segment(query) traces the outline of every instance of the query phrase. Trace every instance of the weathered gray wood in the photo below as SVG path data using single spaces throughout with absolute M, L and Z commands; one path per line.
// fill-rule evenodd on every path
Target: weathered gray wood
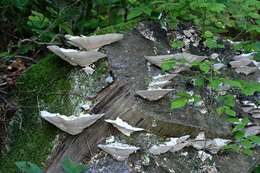
M 192 110 L 186 110 L 179 112 L 175 112 L 171 110 L 169 104 L 171 98 L 167 96 L 158 102 L 151 102 L 135 96 L 135 90 L 147 89 L 148 81 L 152 76 L 157 74 L 161 71 L 152 66 L 153 71 L 149 71 L 147 65 L 144 55 L 153 55 L 155 47 L 164 54 L 169 47 L 149 41 L 144 38 L 137 32 L 133 31 L 124 35 L 124 39 L 116 43 L 105 48 L 108 56 L 108 60 L 112 71 L 116 78 L 116 81 L 97 95 L 96 102 L 91 112 L 94 113 L 105 113 L 105 116 L 93 125 L 85 130 L 77 136 L 67 136 L 62 143 L 52 155 L 47 168 L 47 173 L 57 173 L 62 172 L 61 163 L 67 155 L 73 160 L 77 162 L 90 159 L 93 154 L 97 152 L 97 144 L 101 143 L 105 138 L 113 133 L 119 133 L 114 129 L 102 120 L 106 119 L 113 119 L 119 117 L 133 126 L 144 128 L 147 131 L 163 136 L 176 136 L 187 135 L 196 136 L 200 131 L 204 131 L 208 137 L 229 135 L 229 129 L 224 123 L 215 116 L 212 119 L 211 115 L 201 115 L 197 112 Z

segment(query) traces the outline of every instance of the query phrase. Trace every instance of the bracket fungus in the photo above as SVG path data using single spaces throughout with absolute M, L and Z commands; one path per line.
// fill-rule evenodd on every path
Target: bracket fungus
M 90 126 L 93 124 L 105 114 L 91 114 L 93 115 L 87 114 L 81 114 L 78 116 L 69 116 L 61 115 L 58 113 L 52 113 L 45 111 L 41 111 L 40 114 L 41 117 L 57 127 L 62 130 L 72 135 L 76 135 L 82 132 L 85 128 Z
M 214 138 L 216 139 L 211 140 L 210 144 L 211 143 L 207 148 L 208 151 L 213 154 L 217 154 L 217 153 L 220 149 L 226 145 L 231 142 L 231 140 L 218 138 Z
M 132 133 L 137 131 L 141 131 L 145 130 L 141 128 L 137 128 L 130 125 L 129 124 L 118 117 L 117 116 L 116 120 L 108 120 L 110 119 L 104 120 L 109 123 L 110 123 L 126 136 L 130 136 L 131 134 Z
M 225 64 L 221 63 L 216 63 L 212 65 L 213 70 L 217 71 L 220 70 L 225 67 Z
M 175 76 L 176 78 L 177 74 L 167 74 L 165 75 L 158 75 L 153 77 L 152 80 L 149 84 L 148 88 L 151 89 L 160 89 L 164 87 L 170 83 L 170 79 L 171 81 Z
M 257 71 L 259 69 L 256 67 L 242 66 L 237 68 L 234 70 L 238 73 L 241 73 L 247 75 L 248 75 Z
M 57 46 L 48 46 L 47 48 L 57 55 L 61 58 L 69 63 L 74 66 L 78 65 L 84 67 L 88 66 L 92 64 L 102 58 L 106 57 L 106 54 L 104 54 L 95 50 L 85 51 L 80 51 L 72 49 L 67 49 L 61 48 Z
M 205 134 L 204 132 L 200 132 L 196 138 L 192 141 L 191 142 L 192 147 L 194 147 L 194 148 L 199 150 L 207 148 L 211 143 L 211 141 L 206 139 Z
M 99 35 L 96 35 L 87 37 L 83 35 L 79 36 L 65 35 L 65 37 L 68 41 L 68 43 L 74 46 L 79 47 L 83 49 L 90 50 L 97 49 L 105 45 L 110 44 L 114 42 L 116 42 L 122 39 L 123 39 L 123 34 L 113 33 L 109 34 Z
M 245 135 L 246 137 L 254 135 L 256 135 L 260 134 L 260 126 L 255 125 L 253 126 L 252 126 L 245 128 Z
M 195 55 L 188 53 L 182 52 L 184 53 L 179 53 L 167 55 L 150 56 L 145 56 L 146 59 L 151 63 L 159 67 L 161 67 L 161 66 L 163 63 L 164 62 L 171 59 L 179 60 L 183 59 L 187 61 L 189 63 L 196 62 L 194 61 L 199 62 L 200 62 L 207 58 L 206 56 L 201 56 Z
M 258 53 L 256 52 L 252 52 L 250 53 L 237 55 L 232 58 L 234 60 L 239 60 L 237 61 L 241 60 L 245 60 L 245 59 L 249 60 L 254 58 L 254 56 Z
M 232 141 L 228 139 L 225 139 L 217 138 L 210 140 L 212 139 L 206 139 L 205 134 L 206 133 L 202 132 L 198 134 L 198 135 L 195 139 L 191 141 L 191 146 L 199 150 L 204 149 L 208 150 L 209 152 L 213 154 L 217 154 L 217 153 L 220 149 Z
M 252 60 L 248 59 L 244 59 L 240 60 L 230 61 L 229 64 L 230 64 L 232 68 L 236 68 L 244 66 L 246 66 L 252 63 Z
M 152 146 L 149 150 L 150 153 L 156 155 L 161 155 L 159 154 L 165 153 L 169 151 L 174 152 L 176 152 L 182 149 L 186 146 L 188 146 L 189 142 L 188 144 L 187 139 L 191 136 L 187 135 L 185 136 L 183 136 L 179 138 L 170 138 L 170 141 L 165 142 L 161 144 Z
M 123 161 L 127 159 L 129 156 L 131 154 L 135 152 L 141 148 L 130 145 L 117 142 L 114 143 L 107 144 L 105 145 L 99 144 L 98 147 L 100 148 L 111 155 L 113 158 L 119 161 Z
M 148 90 L 140 90 L 136 91 L 136 94 L 143 98 L 148 100 L 151 101 L 156 101 L 164 97 L 165 95 L 174 90 L 175 89 L 152 89 Z

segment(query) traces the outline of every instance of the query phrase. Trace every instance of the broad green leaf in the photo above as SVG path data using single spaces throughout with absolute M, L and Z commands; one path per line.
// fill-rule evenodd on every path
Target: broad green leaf
M 232 131 L 233 132 L 241 131 L 244 130 L 245 126 L 244 124 L 239 124 L 235 125 L 235 126 Z
M 46 28 L 49 24 L 49 19 L 46 17 L 41 13 L 36 11 L 32 11 L 32 15 L 27 18 L 29 19 L 27 23 L 27 24 L 34 29 L 34 28 L 38 29 L 42 29 Z
M 260 144 L 260 137 L 255 135 L 251 136 L 249 138 L 252 142 L 256 144 Z
M 246 124 L 247 126 L 250 121 L 248 117 L 244 117 L 241 122 L 242 124 L 246 126 Z
M 188 98 L 187 99 L 191 98 L 191 97 L 190 93 L 183 91 L 180 92 L 179 93 L 178 91 L 177 96 L 184 98 Z
M 226 107 L 225 112 L 227 115 L 234 117 L 236 117 L 236 112 L 231 109 L 228 107 Z
M 253 152 L 252 148 L 243 148 L 242 152 L 247 155 L 252 155 L 253 153 Z
M 128 14 L 127 19 L 130 20 L 137 17 L 141 16 L 143 14 L 143 10 L 142 9 L 138 7 L 138 8 L 131 9 L 129 13 Z
M 242 87 L 241 83 L 237 80 L 223 80 L 224 83 L 232 87 L 241 88 Z
M 239 122 L 239 118 L 235 117 L 229 117 L 225 120 L 228 122 L 234 124 Z
M 215 90 L 218 90 L 220 86 L 220 84 L 223 82 L 221 80 L 217 79 L 213 79 L 209 81 L 209 87 Z
M 208 73 L 210 69 L 210 64 L 206 61 L 202 62 L 199 66 L 200 70 L 205 73 Z
M 67 157 L 66 157 L 63 162 L 63 170 L 67 173 L 81 173 L 87 169 L 88 167 L 86 165 L 82 164 L 78 164 L 74 162 L 70 159 Z
M 25 173 L 44 173 L 42 169 L 40 168 L 35 164 L 30 162 L 24 161 L 17 161 L 19 162 L 15 162 L 15 164 L 19 169 L 21 171 Z
M 248 148 L 249 149 L 253 147 L 253 145 L 249 139 L 245 139 L 240 141 L 241 145 L 245 148 Z
M 182 108 L 183 107 L 187 104 L 188 100 L 189 99 L 183 98 L 179 98 L 174 100 L 171 102 L 171 108 L 174 109 Z
M 239 145 L 235 144 L 227 144 L 229 145 L 225 145 L 223 148 L 226 150 L 231 150 L 237 152 L 239 152 L 240 148 Z
M 152 7 L 148 6 L 146 6 L 142 8 L 143 13 L 144 13 L 149 16 L 151 16 L 152 11 Z
M 218 48 L 217 40 L 216 40 L 213 38 L 207 38 L 205 42 L 204 42 L 207 47 L 210 48 Z
M 194 86 L 201 87 L 203 87 L 205 84 L 205 80 L 202 78 L 198 78 L 194 80 Z
M 161 65 L 162 70 L 164 71 L 168 71 L 173 69 L 176 65 L 176 60 L 172 59 L 164 61 Z
M 179 49 L 183 47 L 184 45 L 183 41 L 179 40 L 175 40 L 171 43 L 171 47 L 174 48 Z
M 235 105 L 235 97 L 233 95 L 229 94 L 228 94 L 224 96 L 219 96 L 217 99 L 219 103 L 220 103 L 224 106 L 234 107 Z
M 67 34 L 73 34 L 72 27 L 70 23 L 66 22 L 62 23 L 59 25 L 60 28 L 64 30 Z
M 238 131 L 234 133 L 234 134 L 236 140 L 240 140 L 244 138 L 244 134 L 246 134 L 242 131 Z
M 225 106 L 221 106 L 223 107 L 218 107 L 216 111 L 217 111 L 218 114 L 221 115 L 225 112 Z
M 213 37 L 213 33 L 209 31 L 206 31 L 204 34 L 204 35 L 206 38 L 210 38 Z
M 260 163 L 255 169 L 253 173 L 260 173 Z
M 222 3 L 208 3 L 207 8 L 209 10 L 213 12 L 220 12 L 224 10 L 226 6 Z
M 22 10 L 25 8 L 29 1 L 30 0 L 13 0 L 14 5 L 18 8 Z

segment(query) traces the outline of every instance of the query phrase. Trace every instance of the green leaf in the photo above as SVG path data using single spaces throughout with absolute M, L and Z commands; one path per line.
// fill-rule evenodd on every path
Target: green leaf
M 60 28 L 64 30 L 67 34 L 73 34 L 72 27 L 70 23 L 66 22 L 62 23 L 59 25 Z
M 250 121 L 248 117 L 244 117 L 241 122 L 242 124 L 246 126 L 246 124 L 247 126 Z
M 189 99 L 183 98 L 179 98 L 174 100 L 171 102 L 171 108 L 174 109 L 182 108 L 183 107 L 187 104 L 188 100 Z
M 233 107 L 235 106 L 235 97 L 233 95 L 229 94 L 228 94 L 224 96 L 219 96 L 217 99 L 219 103 L 220 103 L 224 106 L 228 106 L 232 108 Z
M 209 81 L 209 87 L 215 90 L 218 90 L 220 86 L 220 84 L 223 82 L 221 80 L 217 79 L 213 79 Z
M 250 140 L 248 139 L 243 139 L 245 140 L 241 140 L 240 142 L 243 147 L 249 149 L 253 147 L 253 146 Z
M 226 150 L 231 150 L 237 152 L 239 152 L 240 148 L 239 145 L 235 144 L 227 144 L 229 145 L 225 145 L 223 148 Z
M 224 83 L 232 87 L 241 88 L 242 87 L 241 83 L 237 80 L 224 80 Z
M 15 162 L 15 164 L 19 169 L 21 171 L 25 173 L 44 173 L 42 169 L 40 168 L 35 164 L 30 162 L 24 161 L 17 161 L 19 162 Z
M 218 114 L 221 115 L 225 112 L 225 106 L 221 106 L 223 107 L 218 107 L 216 111 L 217 111 Z
M 232 131 L 233 132 L 241 131 L 244 130 L 245 126 L 244 124 L 239 124 L 235 125 L 235 126 Z
M 18 8 L 22 10 L 26 7 L 29 1 L 30 0 L 13 0 L 14 5 Z
M 141 16 L 143 14 L 143 10 L 142 9 L 138 7 L 138 8 L 131 9 L 129 13 L 128 14 L 127 18 L 128 20 Z
M 238 131 L 234 133 L 235 138 L 236 140 L 240 140 L 244 138 L 245 133 L 242 131 Z
M 226 6 L 222 3 L 208 3 L 207 8 L 209 11 L 216 12 L 220 12 L 224 10 Z
M 168 71 L 173 69 L 176 65 L 176 60 L 172 59 L 164 61 L 161 65 L 162 70 L 164 71 Z
M 260 144 L 260 137 L 255 135 L 251 136 L 249 138 L 252 142 L 256 144 Z
M 213 33 L 209 31 L 206 31 L 204 34 L 204 35 L 206 38 L 210 38 L 213 37 Z
M 144 13 L 149 16 L 151 16 L 152 11 L 152 7 L 148 6 L 142 8 L 143 13 Z
M 209 72 L 210 68 L 210 63 L 206 61 L 202 62 L 200 65 L 199 63 L 199 68 L 202 72 L 207 73 Z
M 210 48 L 218 48 L 217 40 L 216 40 L 213 38 L 207 38 L 205 42 L 204 42 L 207 47 Z
M 229 117 L 225 120 L 228 122 L 234 124 L 239 122 L 239 118 L 235 117 Z
M 32 26 L 32 29 L 42 29 L 46 28 L 49 24 L 49 19 L 46 17 L 41 13 L 36 11 L 32 11 L 32 15 L 27 18 L 29 19 L 27 23 L 31 28 Z
M 177 96 L 184 98 L 190 99 L 191 97 L 191 96 L 188 92 L 182 91 L 180 92 L 179 93 L 178 91 Z
M 183 41 L 179 40 L 175 40 L 171 43 L 171 47 L 174 48 L 179 49 L 183 47 L 184 45 Z
M 194 86 L 201 87 L 203 87 L 205 84 L 205 80 L 202 78 L 198 78 L 194 80 Z
M 86 165 L 82 164 L 78 164 L 74 162 L 70 159 L 67 157 L 66 157 L 63 162 L 63 165 L 62 165 L 65 172 L 68 173 L 80 173 L 84 171 L 88 168 Z
M 236 112 L 231 109 L 229 108 L 231 107 L 226 107 L 225 112 L 227 115 L 234 117 L 236 117 Z
M 235 106 L 235 97 L 232 95 L 229 94 L 225 96 L 223 102 L 224 100 L 224 104 L 228 106 L 233 107 Z
M 260 173 L 260 163 L 255 169 L 253 173 Z
M 243 148 L 242 152 L 247 155 L 252 155 L 253 154 L 253 150 L 250 148 Z

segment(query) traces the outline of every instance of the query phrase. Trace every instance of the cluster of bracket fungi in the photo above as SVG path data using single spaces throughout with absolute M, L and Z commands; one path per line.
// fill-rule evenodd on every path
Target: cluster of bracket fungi
M 79 50 L 61 48 L 57 46 L 48 46 L 48 49 L 73 66 L 82 66 L 87 75 L 91 75 L 95 71 L 91 66 L 92 64 L 105 57 L 107 55 L 97 50 L 103 46 L 123 39 L 123 34 L 112 33 L 103 35 L 92 36 L 88 37 L 84 36 L 76 36 L 66 35 L 65 37 L 68 43 L 79 48 Z M 173 153 L 179 151 L 185 147 L 191 146 L 199 150 L 203 149 L 207 149 L 210 153 L 215 154 L 219 151 L 219 149 L 230 142 L 232 141 L 220 138 L 210 139 L 206 139 L 204 132 L 202 132 L 194 139 L 190 139 L 189 135 L 184 136 L 177 138 L 171 138 L 167 141 L 158 145 L 153 145 L 148 152 L 154 155 L 158 155 L 169 151 Z M 40 116 L 60 129 L 72 135 L 76 135 L 82 132 L 86 128 L 90 126 L 100 119 L 105 114 L 82 114 L 69 116 L 61 115 L 58 113 L 52 113 L 45 111 L 41 111 Z M 149 101 L 155 101 L 160 99 L 173 90 L 174 89 L 164 89 L 164 87 L 178 74 L 174 73 L 172 74 L 160 75 L 153 77 L 153 79 L 146 90 L 142 90 L 136 91 L 136 94 Z M 176 53 L 178 54 L 153 56 L 145 56 L 146 60 L 153 65 L 160 67 L 165 60 L 173 59 L 178 60 L 184 58 L 187 63 L 183 64 L 177 64 L 177 73 L 190 67 L 193 61 L 200 62 L 207 58 L 206 56 L 199 56 L 186 53 Z M 134 153 L 141 148 L 134 146 L 118 142 L 112 142 L 114 143 L 100 144 L 97 146 L 112 155 L 116 160 L 121 161 L 127 159 L 131 153 Z M 111 124 L 125 135 L 129 137 L 134 132 L 145 130 L 143 129 L 132 126 L 118 117 L 114 120 L 107 119 L 106 122 Z M 83 108 L 87 110 L 91 107 L 87 105 Z

